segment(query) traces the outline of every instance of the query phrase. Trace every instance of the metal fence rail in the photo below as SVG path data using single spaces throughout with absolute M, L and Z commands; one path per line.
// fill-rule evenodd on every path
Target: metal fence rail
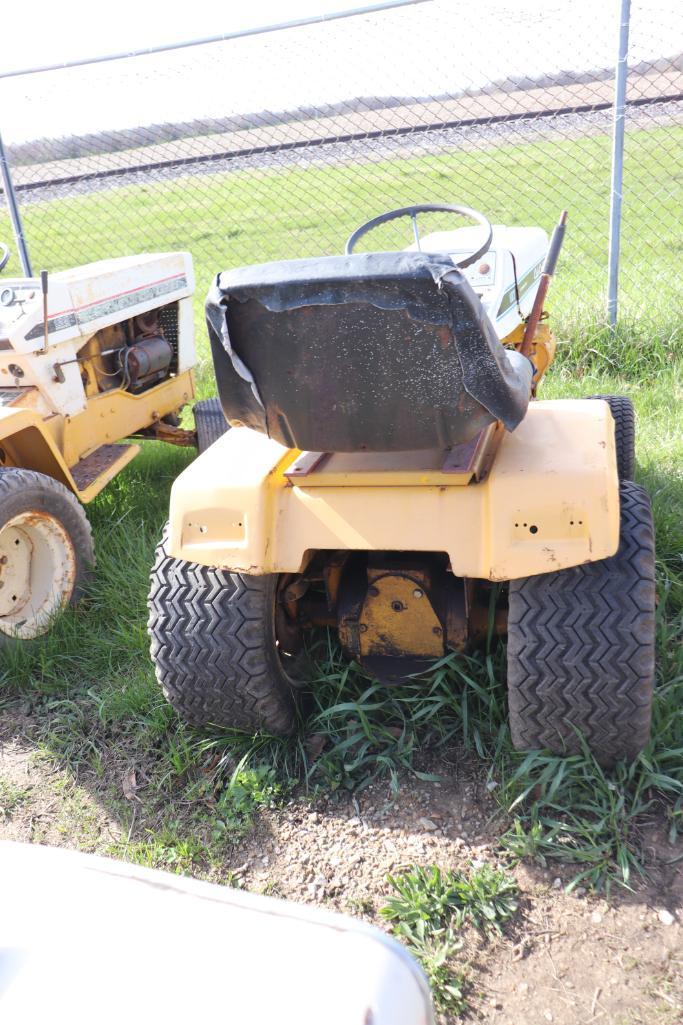
M 683 12 L 657 0 L 608 4 L 492 0 L 481 9 L 444 0 L 400 4 L 379 4 L 354 15 L 129 56 L 28 73 L 0 75 L 1 123 L 18 209 L 34 267 L 56 268 L 135 251 L 187 248 L 196 260 L 200 296 L 213 273 L 226 266 L 339 251 L 355 225 L 385 209 L 416 202 L 461 203 L 479 208 L 498 223 L 552 225 L 561 207 L 570 208 L 571 224 L 554 304 L 567 322 L 577 315 L 604 317 L 611 267 L 610 315 L 616 315 L 616 260 L 621 242 L 620 312 L 641 317 L 674 305 L 679 287 L 673 260 L 681 202 L 680 156 L 683 137 Z M 388 248 L 410 242 L 389 225 L 380 243 Z M 11 228 L 0 207 L 0 238 Z M 439 214 L 424 230 L 443 227 Z M 5 273 L 18 273 L 16 257 Z

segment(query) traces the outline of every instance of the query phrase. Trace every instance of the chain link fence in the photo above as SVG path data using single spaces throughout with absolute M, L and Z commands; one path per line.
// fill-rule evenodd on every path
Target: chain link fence
M 0 79 L 0 124 L 33 266 L 52 269 L 140 251 L 187 249 L 193 253 L 198 277 L 198 312 L 212 274 L 224 268 L 255 262 L 339 252 L 353 228 L 384 210 L 414 203 L 460 203 L 480 209 L 495 223 L 552 227 L 562 207 L 570 210 L 570 226 L 553 294 L 553 308 L 567 328 L 578 317 L 604 318 L 607 277 L 615 65 L 619 32 L 619 5 L 575 0 L 520 0 L 479 5 L 430 0 L 352 17 L 100 63 Z M 675 309 L 680 292 L 681 143 L 683 139 L 683 8 L 657 0 L 633 0 L 630 20 L 621 252 L 620 316 L 656 318 Z M 394 223 L 372 239 L 373 249 L 409 245 L 410 224 Z M 424 231 L 455 225 L 431 214 Z M 5 210 L 0 207 L 0 239 L 11 235 Z M 5 273 L 20 273 L 16 256 Z

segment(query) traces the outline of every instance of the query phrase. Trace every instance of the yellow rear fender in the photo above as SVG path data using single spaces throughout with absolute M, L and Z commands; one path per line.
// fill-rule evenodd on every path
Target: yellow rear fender
M 495 580 L 509 580 L 599 560 L 616 553 L 619 540 L 619 497 L 613 420 L 607 403 L 585 400 L 533 401 L 517 430 L 504 435 L 488 475 L 480 481 L 457 478 L 451 483 L 442 470 L 443 453 L 426 454 L 424 471 L 414 470 L 416 453 L 358 454 L 358 471 L 349 472 L 349 457 L 333 456 L 298 479 L 286 471 L 301 454 L 246 428 L 233 428 L 184 471 L 173 485 L 170 509 L 170 555 L 180 559 L 249 574 L 301 572 L 313 551 L 324 550 L 414 551 L 446 552 L 456 576 Z M 363 460 L 372 459 L 372 470 L 362 469 Z

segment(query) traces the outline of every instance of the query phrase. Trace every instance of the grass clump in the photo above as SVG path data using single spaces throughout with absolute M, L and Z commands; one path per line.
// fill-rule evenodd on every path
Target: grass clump
M 132 840 L 134 817 L 128 841 L 117 842 L 109 853 L 152 867 L 158 867 L 181 873 L 209 871 L 231 885 L 236 885 L 229 872 L 225 874 L 224 861 L 231 848 L 252 831 L 258 812 L 280 806 L 294 782 L 281 779 L 272 765 L 264 762 L 246 767 L 244 758 L 235 766 L 230 776 L 226 777 L 227 759 L 219 766 L 214 756 L 208 760 L 198 754 L 199 743 L 181 726 L 171 738 L 160 764 L 170 759 L 175 766 L 161 779 L 157 779 L 152 793 L 148 795 L 148 817 L 156 809 L 158 823 L 154 828 L 146 827 Z
M 29 795 L 28 789 L 18 787 L 14 784 L 0 777 L 0 817 L 10 818 L 15 811 L 28 799 Z
M 452 870 L 443 871 L 435 865 L 428 868 L 416 867 L 398 877 L 389 876 L 387 880 L 396 894 L 381 911 L 382 916 L 396 923 L 395 931 L 402 935 L 405 928 L 411 928 L 419 921 L 425 922 L 430 929 L 460 928 L 467 920 L 479 930 L 501 932 L 501 926 L 516 913 L 518 888 L 514 879 L 502 870 L 485 865 L 466 874 Z
M 456 957 L 466 946 L 460 931 L 465 923 L 469 923 L 485 934 L 502 931 L 502 927 L 516 913 L 518 888 L 514 879 L 503 871 L 485 865 L 466 874 L 452 870 L 442 871 L 438 866 L 414 867 L 401 875 L 386 878 L 395 893 L 380 911 L 381 916 L 393 923 L 394 934 L 408 947 L 421 963 L 429 980 L 437 1007 L 442 1012 L 462 1013 L 466 1006 L 466 968 L 457 963 Z
M 253 768 L 237 767 L 228 785 L 220 794 L 216 803 L 216 816 L 213 823 L 213 840 L 218 841 L 228 836 L 232 840 L 244 835 L 252 828 L 255 813 L 261 809 L 274 807 L 281 802 L 287 791 L 287 784 L 278 781 L 274 768 L 270 765 L 260 764 Z
M 448 930 L 431 930 L 424 921 L 417 921 L 414 926 L 405 928 L 401 935 L 402 940 L 422 966 L 428 981 L 434 1002 L 438 1010 L 443 1013 L 459 1015 L 465 1011 L 468 1005 L 467 998 L 467 971 L 456 964 L 455 957 L 464 944 Z
M 207 846 L 200 837 L 187 834 L 185 823 L 176 820 L 170 821 L 158 830 L 147 830 L 144 838 L 130 842 L 123 841 L 112 843 L 107 850 L 108 854 L 145 867 L 156 868 L 180 874 L 192 874 L 207 863 Z

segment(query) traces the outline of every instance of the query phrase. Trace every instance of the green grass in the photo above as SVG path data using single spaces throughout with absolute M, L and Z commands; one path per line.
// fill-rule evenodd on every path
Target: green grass
M 379 912 L 383 917 L 395 923 L 395 930 L 398 934 L 411 929 L 420 921 L 425 921 L 432 930 L 459 928 L 467 921 L 482 930 L 500 932 L 502 925 L 516 913 L 518 888 L 514 879 L 501 870 L 485 865 L 466 876 L 461 872 L 450 870 L 443 872 L 436 866 L 425 868 L 418 866 L 398 877 L 389 876 L 388 881 L 395 894 Z
M 442 871 L 437 865 L 426 868 L 417 866 L 397 877 L 390 876 L 386 879 L 394 893 L 379 914 L 392 923 L 394 933 L 419 959 L 429 979 L 439 1010 L 460 1013 L 466 1006 L 466 967 L 458 962 L 467 945 L 460 932 L 467 923 L 486 934 L 502 932 L 502 928 L 516 913 L 518 906 L 518 888 L 514 879 L 502 870 L 484 865 L 465 874 L 454 870 Z
M 573 877 L 594 886 L 629 885 L 647 866 L 639 828 L 644 816 L 662 815 L 673 838 L 683 826 L 683 464 L 681 334 L 678 308 L 665 299 L 675 287 L 674 165 L 661 160 L 663 138 L 670 141 L 673 130 L 632 134 L 641 179 L 664 196 L 654 231 L 651 212 L 632 199 L 628 205 L 626 258 L 636 245 L 653 256 L 645 274 L 624 287 L 628 316 L 615 334 L 603 328 L 599 307 L 603 284 L 609 140 L 602 137 L 371 165 L 373 205 L 361 176 L 341 167 L 321 169 L 317 191 L 309 171 L 243 173 L 115 191 L 114 216 L 106 193 L 30 207 L 26 220 L 38 263 L 54 265 L 57 224 L 62 255 L 70 262 L 143 249 L 188 247 L 197 259 L 197 317 L 210 274 L 225 264 L 338 249 L 348 230 L 380 208 L 418 199 L 457 199 L 481 206 L 497 221 L 551 225 L 560 204 L 571 208 L 572 224 L 553 296 L 562 345 L 542 393 L 549 397 L 621 393 L 633 398 L 638 417 L 638 479 L 652 494 L 658 545 L 658 665 L 652 742 L 636 763 L 605 774 L 587 754 L 564 760 L 541 753 L 524 756 L 512 752 L 507 723 L 503 649 L 445 659 L 429 678 L 386 689 L 344 660 L 331 640 L 318 640 L 306 718 L 292 741 L 225 733 L 202 736 L 181 724 L 161 696 L 150 667 L 146 631 L 146 597 L 153 550 L 166 515 L 170 484 L 191 456 L 170 447 L 149 445 L 89 508 L 98 554 L 97 572 L 88 600 L 35 645 L 3 648 L 0 672 L 0 702 L 29 708 L 36 740 L 49 756 L 91 780 L 96 793 L 124 824 L 124 840 L 111 848 L 118 855 L 183 871 L 210 871 L 229 882 L 225 854 L 263 808 L 277 805 L 291 790 L 330 797 L 355 792 L 382 778 L 397 794 L 407 774 L 431 778 L 424 765 L 459 745 L 479 758 L 503 818 L 501 847 L 509 856 L 569 864 Z M 142 768 L 146 781 L 135 810 L 120 794 L 120 777 L 131 764 Z M 202 339 L 202 389 L 212 390 L 205 343 Z M 494 173 L 507 181 L 505 194 L 482 185 Z M 432 952 L 436 972 L 443 969 L 439 944 Z
M 0 817 L 8 818 L 27 800 L 29 793 L 28 789 L 19 787 L 7 780 L 0 777 Z
M 457 957 L 463 946 L 462 941 L 451 932 L 445 930 L 431 931 L 424 921 L 420 921 L 402 936 L 402 940 L 420 963 L 426 975 L 437 1010 L 443 1014 L 460 1015 L 468 1008 L 467 992 L 468 988 L 467 969 L 458 964 Z
M 606 281 L 611 139 L 608 135 L 501 146 L 355 164 L 320 165 L 178 178 L 173 181 L 119 187 L 61 200 L 23 204 L 23 215 L 34 264 L 53 269 L 110 256 L 155 250 L 190 249 L 197 271 L 196 322 L 202 330 L 203 301 L 212 276 L 222 268 L 268 260 L 340 252 L 349 233 L 362 222 L 385 209 L 417 202 L 460 202 L 482 209 L 494 223 L 540 225 L 550 232 L 563 206 L 570 210 L 570 221 L 553 297 L 556 320 L 566 332 L 584 331 L 588 319 L 602 319 Z M 648 326 L 648 347 L 655 340 L 663 349 L 680 326 L 675 298 L 679 293 L 678 260 L 681 175 L 674 156 L 683 136 L 683 127 L 628 132 L 622 259 L 622 312 Z M 393 247 L 406 243 L 406 225 L 380 232 L 371 245 Z M 0 237 L 10 238 L 7 216 L 0 212 Z M 5 273 L 19 272 L 16 256 Z M 452 225 L 453 221 L 436 221 L 431 227 Z

